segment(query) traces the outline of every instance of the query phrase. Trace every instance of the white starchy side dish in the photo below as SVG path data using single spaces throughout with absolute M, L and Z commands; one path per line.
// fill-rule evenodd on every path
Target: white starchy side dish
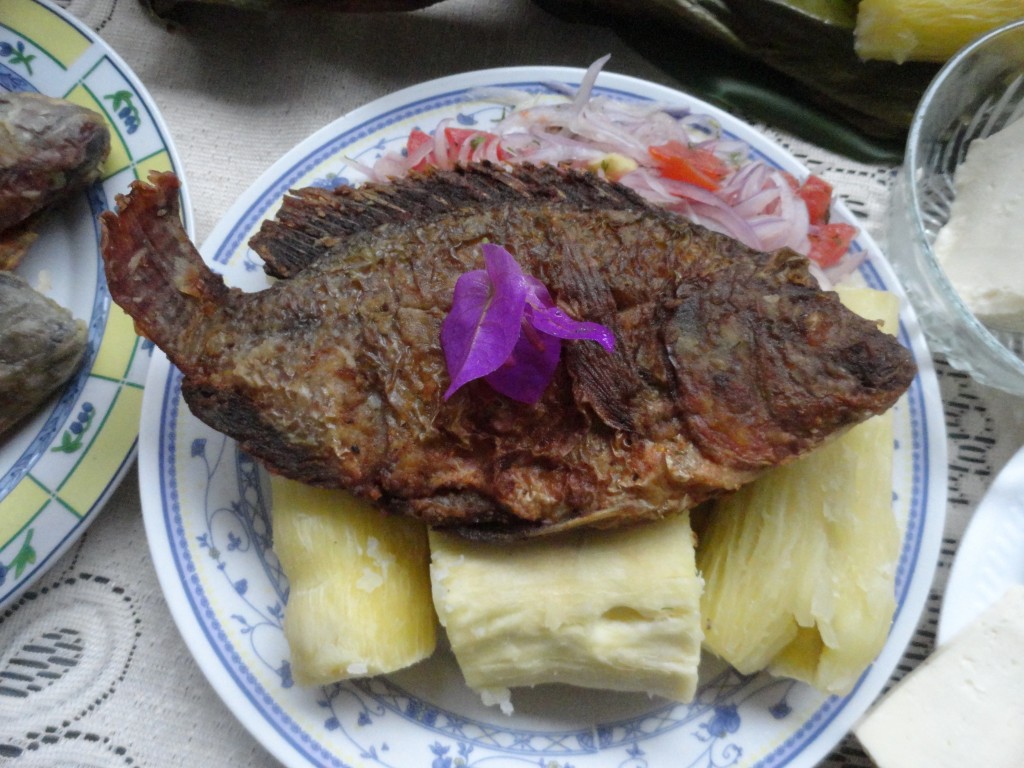
M 960 768 L 973 765 L 989 768 L 1019 768 L 1024 754 L 1024 650 L 1024 585 L 1012 585 L 998 602 L 911 673 L 869 712 L 854 731 L 879 768 Z
M 429 532 L 434 606 L 468 686 L 481 694 L 486 704 L 498 704 L 507 715 L 513 712 L 510 688 L 548 683 L 564 683 L 607 690 L 638 691 L 688 702 L 696 693 L 701 646 L 700 596 L 703 584 L 694 563 L 694 543 L 687 512 L 650 525 L 610 530 L 582 530 L 559 536 L 511 544 L 468 541 L 452 533 Z
M 831 694 L 848 694 L 885 644 L 895 606 L 894 579 L 902 533 L 892 511 L 893 415 L 890 410 L 857 425 L 834 440 L 791 463 L 775 469 L 739 491 L 718 501 L 697 530 L 700 538 L 696 560 L 707 585 L 700 601 L 706 648 L 745 675 L 765 669 L 775 675 L 801 680 Z M 899 302 L 893 294 L 865 289 L 840 289 L 843 303 L 865 317 L 882 320 L 884 329 L 895 333 Z
M 345 678 L 370 676 L 403 668 L 430 656 L 435 650 L 435 614 L 430 600 L 429 559 L 426 531 L 420 522 L 395 516 L 385 517 L 369 503 L 342 492 L 316 488 L 280 477 L 271 478 L 274 547 L 291 586 L 283 628 L 292 654 L 291 669 L 298 684 L 319 684 Z
M 971 143 L 965 161 L 957 170 L 955 176 L 955 194 L 948 223 L 938 233 L 934 246 L 936 258 L 964 302 L 983 324 L 1004 330 L 1024 331 L 1024 260 L 1019 252 L 1024 235 L 1024 119 L 1020 119 L 999 132 Z

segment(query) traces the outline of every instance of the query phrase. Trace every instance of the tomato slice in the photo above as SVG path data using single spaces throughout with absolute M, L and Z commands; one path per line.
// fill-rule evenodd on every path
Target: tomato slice
M 830 223 L 819 226 L 816 231 L 809 234 L 811 246 L 808 256 L 820 266 L 826 268 L 837 264 L 845 254 L 857 232 L 857 228 L 851 225 L 843 223 Z
M 711 191 L 718 189 L 722 181 L 730 171 L 726 163 L 709 150 L 692 147 L 679 141 L 670 141 L 665 144 L 649 147 L 648 151 L 662 176 L 672 179 L 696 185 Z
M 804 202 L 809 214 L 809 220 L 812 225 L 828 224 L 833 188 L 829 183 L 820 177 L 812 174 L 802 184 L 791 174 L 782 170 L 782 174 L 789 186 Z
M 485 141 L 490 134 L 477 130 L 452 127 L 445 127 L 445 137 L 449 150 L 449 157 L 457 157 L 459 153 L 467 142 L 471 142 L 471 149 L 483 141 Z
M 481 130 L 450 127 L 445 127 L 445 134 L 446 141 L 449 148 L 449 158 L 454 164 L 463 153 L 465 145 L 470 144 L 466 153 L 473 153 L 479 146 L 492 142 L 499 142 L 499 137 L 495 134 Z M 499 160 L 505 160 L 505 155 L 499 144 L 497 148 L 497 156 Z
M 418 128 L 414 128 L 411 132 L 407 140 L 406 148 L 408 157 L 416 154 L 426 145 L 433 145 L 433 138 L 428 134 Z M 433 151 L 431 151 L 412 168 L 416 171 L 422 171 L 435 165 L 435 161 Z
M 476 149 L 480 144 L 492 141 L 498 141 L 498 135 L 489 132 L 472 129 L 453 127 L 445 127 L 444 132 L 445 144 L 447 151 L 447 159 L 449 163 L 457 163 L 464 150 L 467 155 Z M 425 145 L 429 145 L 431 149 L 412 169 L 418 172 L 437 165 L 437 159 L 433 150 L 434 137 L 419 129 L 413 129 L 407 139 L 406 149 L 408 156 L 420 152 Z M 499 161 L 504 159 L 504 153 L 499 146 L 496 151 Z
M 827 181 L 815 175 L 811 175 L 797 190 L 797 194 L 805 203 L 807 207 L 811 225 L 825 224 L 828 222 L 833 189 Z

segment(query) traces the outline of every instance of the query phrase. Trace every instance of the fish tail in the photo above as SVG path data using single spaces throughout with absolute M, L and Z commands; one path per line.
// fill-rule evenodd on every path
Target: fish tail
M 176 363 L 184 350 L 189 329 L 208 315 L 229 291 L 222 278 L 208 267 L 188 237 L 180 217 L 179 179 L 171 172 L 151 173 L 149 183 L 134 181 L 128 195 L 117 195 L 118 213 L 104 212 L 101 216 L 101 249 L 108 286 L 113 300 L 134 318 L 136 331 L 155 343 Z

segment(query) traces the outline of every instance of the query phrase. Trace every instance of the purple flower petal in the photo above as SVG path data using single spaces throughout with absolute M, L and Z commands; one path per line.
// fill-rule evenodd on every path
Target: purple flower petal
M 561 340 L 553 336 L 535 330 L 524 321 L 519 339 L 511 355 L 505 363 L 484 378 L 488 384 L 498 392 L 512 399 L 529 404 L 537 401 L 549 384 L 559 363 L 561 347 Z
M 607 351 L 611 353 L 614 349 L 615 341 L 614 334 L 605 326 L 597 323 L 575 320 L 557 307 L 538 308 L 528 305 L 527 310 L 527 320 L 533 327 L 539 331 L 561 339 L 572 340 L 590 340 L 598 343 Z
M 510 355 L 520 334 L 520 327 L 525 306 L 525 284 L 517 264 L 506 251 L 507 260 L 499 254 L 489 257 L 485 246 L 486 271 L 476 270 L 463 274 L 456 283 L 452 307 L 441 328 L 441 341 L 451 379 L 450 385 L 444 396 L 446 400 L 460 387 L 472 380 L 484 376 L 498 368 Z
M 589 340 L 596 341 L 609 352 L 613 352 L 615 343 L 614 334 L 606 327 L 597 323 L 581 321 L 576 321 L 556 306 L 544 284 L 532 276 L 524 276 L 527 283 L 526 310 L 526 321 L 539 331 L 566 340 Z
M 515 400 L 531 403 L 539 399 L 553 376 L 559 362 L 561 340 L 597 340 L 609 353 L 614 347 L 614 337 L 610 330 L 597 323 L 576 321 L 557 308 L 544 284 L 535 278 L 523 274 L 513 256 L 501 246 L 485 243 L 482 247 L 486 269 L 467 272 L 458 279 L 454 290 L 452 307 L 441 328 L 441 340 L 451 380 L 445 399 L 470 380 L 483 377 L 497 391 Z
M 528 275 L 524 275 L 524 280 L 526 284 L 526 303 L 528 306 L 541 307 L 551 307 L 555 306 L 554 302 L 545 284 L 535 277 Z

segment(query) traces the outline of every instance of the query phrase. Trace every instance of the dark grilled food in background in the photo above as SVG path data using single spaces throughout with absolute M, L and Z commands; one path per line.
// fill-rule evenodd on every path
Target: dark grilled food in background
M 373 13 L 411 11 L 433 5 L 442 0 L 142 0 L 142 4 L 160 19 L 171 22 L 179 21 L 183 11 L 205 5 L 216 5 L 234 8 L 242 12 L 321 11 L 329 11 L 341 13 Z
M 538 6 L 567 21 L 606 26 L 650 61 L 681 82 L 682 88 L 746 119 L 766 122 L 800 137 L 863 162 L 898 162 L 903 154 L 907 131 L 917 104 L 940 65 L 929 63 L 861 60 L 854 49 L 857 0 L 581 0 L 533 0 Z
M 533 0 L 534 4 L 558 19 L 580 25 L 569 34 L 588 35 L 588 27 L 605 27 L 673 79 L 681 89 L 751 121 L 767 123 L 813 143 L 862 162 L 898 163 L 903 155 L 906 135 L 914 109 L 939 67 L 935 63 L 864 61 L 855 53 L 855 30 L 858 0 Z M 251 13 L 295 14 L 305 12 L 361 13 L 415 11 L 437 4 L 438 0 L 169 0 L 141 0 L 162 20 L 188 29 L 206 22 L 210 8 L 232 9 L 241 25 Z
M 120 214 L 103 214 L 103 255 L 112 296 L 183 373 L 182 394 L 196 417 L 237 440 L 272 471 L 315 485 L 347 488 L 391 511 L 478 536 L 535 535 L 588 524 L 609 526 L 671 514 L 749 482 L 763 471 L 811 450 L 849 426 L 892 406 L 916 375 L 912 357 L 895 339 L 842 306 L 834 293 L 820 291 L 804 257 L 788 250 L 762 254 L 647 203 L 630 191 L 586 173 L 525 165 L 509 171 L 483 165 L 411 177 L 393 184 L 294 193 L 253 242 L 273 273 L 292 275 L 254 294 L 230 288 L 206 266 L 180 226 L 176 177 L 158 175 L 119 200 Z M 438 334 L 458 275 L 481 266 L 480 243 L 502 243 L 572 317 L 606 324 L 617 336 L 614 356 L 588 343 L 566 344 L 556 378 L 532 407 L 501 397 L 477 380 L 443 402 L 448 376 Z

